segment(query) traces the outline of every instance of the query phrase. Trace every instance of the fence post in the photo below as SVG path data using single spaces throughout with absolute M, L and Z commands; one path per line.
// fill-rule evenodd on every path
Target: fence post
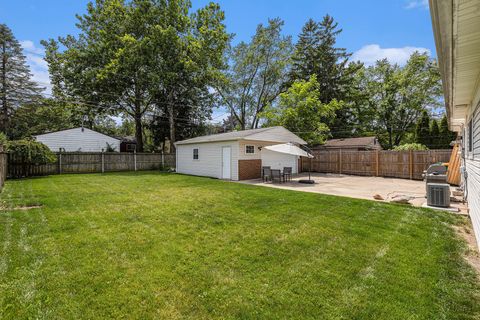
M 136 150 L 134 150 L 134 171 L 137 171 L 137 159 L 136 155 L 137 157 L 136 153 Z
M 375 152 L 376 158 L 376 175 L 378 178 L 379 174 L 379 151 L 378 148 Z
M 104 172 L 104 161 L 105 163 L 104 154 L 104 149 L 102 149 L 101 156 L 101 170 L 103 174 Z
M 409 152 L 409 175 L 411 181 L 413 178 L 413 152 L 411 149 Z
M 164 152 L 162 149 L 161 154 L 161 163 L 162 171 L 165 167 L 165 163 Z
M 62 172 L 62 149 L 60 148 L 59 147 L 58 163 L 58 173 L 61 174 Z
M 342 149 L 340 149 L 339 152 L 339 174 L 342 174 Z

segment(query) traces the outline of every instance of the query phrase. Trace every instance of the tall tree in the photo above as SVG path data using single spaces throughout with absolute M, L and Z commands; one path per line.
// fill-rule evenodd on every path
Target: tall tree
M 16 109 L 22 105 L 32 103 L 40 98 L 41 89 L 35 82 L 31 80 L 32 76 L 26 62 L 26 58 L 23 54 L 20 44 L 11 31 L 5 24 L 0 24 L 0 117 L 0 131 L 8 135 L 9 129 L 10 118 Z
M 449 130 L 448 123 L 448 119 L 446 115 L 447 114 L 444 114 L 441 120 L 440 125 L 440 133 L 442 141 L 442 148 L 450 148 L 450 143 L 455 140 L 457 135 L 456 133 Z
M 52 40 L 43 43 L 47 49 L 47 57 L 54 86 L 54 92 L 60 92 L 66 96 L 87 101 L 112 114 L 124 114 L 134 121 L 138 150 L 143 151 L 145 116 L 152 111 L 165 112 L 168 117 L 171 142 L 175 141 L 176 118 L 180 112 L 175 110 L 191 106 L 208 105 L 201 99 L 212 99 L 208 89 L 215 79 L 215 75 L 223 65 L 222 57 L 229 39 L 222 22 L 224 16 L 218 5 L 210 4 L 193 14 L 189 13 L 191 6 L 190 0 L 156 1 L 152 0 L 96 0 L 95 4 L 89 2 L 86 14 L 80 17 L 77 25 L 81 31 L 78 37 L 69 36 L 58 40 L 66 49 L 60 52 L 58 43 Z M 191 116 L 195 112 L 184 112 Z
M 399 145 L 409 132 L 413 131 L 415 125 L 424 110 L 433 109 L 440 105 L 441 87 L 439 71 L 435 62 L 426 54 L 415 52 L 409 59 L 406 65 L 402 67 L 389 63 L 386 59 L 379 61 L 373 66 L 368 68 L 367 73 L 369 85 L 369 107 L 374 111 L 372 121 L 378 134 L 387 148 L 392 148 Z
M 334 99 L 327 104 L 320 101 L 320 86 L 314 74 L 308 81 L 301 80 L 295 81 L 287 91 L 280 94 L 279 105 L 274 108 L 268 108 L 265 114 L 267 121 L 267 125 L 280 125 L 296 133 L 311 145 L 316 144 L 323 143 L 329 134 L 329 129 L 328 125 L 335 116 L 335 111 L 342 105 Z
M 260 121 L 260 116 L 267 106 L 274 104 L 278 96 L 282 91 L 283 85 L 287 78 L 288 69 L 292 51 L 291 37 L 282 35 L 281 30 L 284 23 L 280 18 L 268 20 L 268 26 L 259 25 L 254 36 L 249 43 L 242 42 L 231 49 L 228 55 L 229 68 L 225 75 L 225 80 L 222 86 L 217 87 L 217 92 L 222 96 L 222 101 L 230 110 L 232 114 L 238 122 L 241 129 L 252 128 L 258 128 Z
M 423 110 L 421 117 L 418 121 L 418 122 L 415 129 L 415 141 L 420 144 L 427 146 L 431 145 L 430 144 L 430 117 L 427 110 Z
M 442 148 L 442 137 L 440 136 L 440 132 L 438 123 L 436 119 L 432 119 L 430 126 L 429 141 L 429 145 L 427 146 L 431 149 L 438 149 Z
M 320 98 L 323 103 L 329 103 L 332 99 L 347 101 L 353 101 L 357 96 L 349 96 L 355 94 L 353 90 L 355 83 L 355 79 L 357 72 L 364 66 L 360 63 L 349 63 L 349 59 L 351 55 L 345 48 L 337 47 L 337 37 L 343 31 L 338 26 L 333 17 L 326 15 L 321 22 L 316 22 L 312 19 L 308 20 L 304 26 L 297 42 L 292 60 L 293 64 L 290 73 L 289 84 L 296 80 L 308 80 L 311 75 L 316 75 L 320 86 Z M 336 111 L 335 123 L 331 124 L 335 130 L 334 137 L 340 137 L 343 135 L 349 135 L 348 128 L 354 120 L 355 107 L 351 104 L 346 104 L 341 108 Z

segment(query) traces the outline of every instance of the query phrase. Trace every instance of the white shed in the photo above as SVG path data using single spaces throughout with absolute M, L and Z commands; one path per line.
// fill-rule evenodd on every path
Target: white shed
M 298 173 L 299 161 L 299 155 L 287 154 L 265 149 L 264 147 L 288 143 L 302 145 L 307 144 L 304 140 L 281 126 L 264 128 L 240 131 L 204 136 L 176 142 L 176 171 L 180 173 L 230 180 L 241 180 L 261 178 L 261 166 L 269 166 L 273 169 L 283 169 L 283 167 L 292 167 L 294 173 Z
M 98 132 L 85 128 L 80 127 L 76 128 L 59 131 L 43 134 L 35 136 L 36 140 L 43 143 L 51 150 L 55 152 L 59 151 L 60 148 L 67 152 L 97 152 L 106 151 L 109 146 L 116 151 L 120 151 L 120 140 Z

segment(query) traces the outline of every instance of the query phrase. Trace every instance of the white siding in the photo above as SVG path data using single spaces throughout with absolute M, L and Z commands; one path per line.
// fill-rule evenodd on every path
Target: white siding
M 464 147 L 466 160 L 465 161 L 465 167 L 467 174 L 466 179 L 466 185 L 467 199 L 470 211 L 470 215 L 475 232 L 477 241 L 480 247 L 480 104 L 467 120 L 464 142 L 465 140 Z M 473 132 L 472 136 L 473 146 L 473 150 L 469 153 L 469 122 L 471 118 L 473 121 Z
M 73 129 L 65 130 L 36 136 L 36 140 L 43 143 L 48 146 L 51 151 L 58 152 L 60 147 L 61 148 L 68 152 L 82 151 L 80 152 L 101 152 L 103 148 L 105 151 L 107 147 L 107 143 L 115 149 L 115 151 L 120 151 L 120 140 L 114 138 L 86 128 L 75 128 Z
M 261 159 L 262 157 L 262 166 L 269 166 L 273 169 L 279 169 L 283 170 L 284 167 L 292 167 L 292 174 L 296 174 L 298 170 L 298 156 L 280 153 L 268 150 L 264 149 L 266 150 L 262 150 Z
M 238 180 L 238 141 L 227 141 L 223 142 L 219 142 L 203 143 L 183 145 L 177 145 L 176 153 L 177 157 L 177 166 L 176 171 L 180 173 L 193 175 L 213 177 L 221 179 L 222 175 L 222 147 L 231 147 L 231 162 L 232 180 Z M 193 157 L 193 149 L 199 149 L 199 159 L 194 161 Z

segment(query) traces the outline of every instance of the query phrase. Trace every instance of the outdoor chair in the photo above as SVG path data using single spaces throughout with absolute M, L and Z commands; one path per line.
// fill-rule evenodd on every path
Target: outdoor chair
M 271 172 L 271 179 L 274 184 L 277 179 L 280 184 L 282 181 L 282 177 L 281 170 L 277 169 L 272 169 Z
M 284 181 L 291 181 L 292 175 L 292 167 L 284 167 L 283 170 L 283 175 Z
M 266 182 L 270 180 L 271 180 L 272 176 L 270 167 L 262 167 L 262 178 L 264 182 Z

